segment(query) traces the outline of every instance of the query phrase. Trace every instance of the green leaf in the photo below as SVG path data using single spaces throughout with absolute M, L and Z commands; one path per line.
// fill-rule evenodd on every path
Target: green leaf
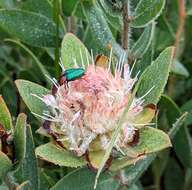
M 43 97 L 45 95 L 50 93 L 51 92 L 47 89 L 37 84 L 24 80 L 16 80 L 16 85 L 20 94 L 23 99 L 23 100 L 27 106 L 30 110 L 31 112 L 42 115 L 43 111 L 47 110 L 47 106 L 40 100 L 36 97 L 32 95 L 34 94 L 40 96 L 38 97 Z
M 42 145 L 36 148 L 36 155 L 40 157 L 40 158 L 44 160 L 55 164 L 60 166 L 73 167 L 78 167 L 82 166 L 86 164 L 81 158 L 79 158 L 68 151 L 55 145 L 51 143 L 47 143 L 47 144 Z
M 133 69 L 133 76 L 137 75 L 137 74 L 139 70 L 142 74 L 146 68 L 150 65 L 153 60 L 153 52 L 152 43 L 146 52 L 141 59 L 138 60 L 135 65 Z
M 133 19 L 131 23 L 131 26 L 134 27 L 144 27 L 148 24 L 155 20 L 161 13 L 165 5 L 165 0 L 140 0 L 140 1 L 137 6 L 134 13 L 133 14 Z
M 24 158 L 26 151 L 26 130 L 27 120 L 27 116 L 24 114 L 20 114 L 17 119 L 14 133 L 14 137 L 15 151 L 17 160 L 22 161 Z
M 127 182 L 130 186 L 134 184 L 141 176 L 147 169 L 154 160 L 156 158 L 157 154 L 158 153 L 152 153 L 154 154 L 147 155 L 147 157 L 142 160 L 138 161 L 137 163 L 136 161 L 136 164 L 130 166 L 125 169 L 125 176 L 127 180 Z M 173 139 L 175 134 L 169 133 L 170 134 L 170 138 Z M 115 170 L 113 171 L 116 171 L 116 167 Z
M 188 112 L 189 113 L 186 120 L 186 125 L 191 125 L 192 123 L 192 100 L 187 101 L 183 106 L 182 104 L 181 110 L 184 112 Z
M 148 92 L 149 92 L 145 97 L 145 103 L 146 105 L 152 103 L 156 105 L 163 92 L 165 85 L 166 85 L 170 69 L 173 57 L 174 48 L 172 47 L 168 47 L 170 48 L 165 49 L 153 63 L 149 66 L 148 66 L 142 74 L 139 80 L 139 87 L 137 93 L 138 97 L 140 97 L 144 95 Z
M 123 17 L 114 17 L 110 15 L 103 9 L 102 8 L 103 14 L 105 17 L 107 21 L 112 27 L 118 31 L 121 31 L 123 25 L 122 18 Z
M 124 52 L 124 51 L 116 41 L 106 21 L 102 11 L 98 6 L 94 5 L 95 6 L 88 7 L 85 9 L 88 22 L 89 22 L 90 29 L 97 45 L 103 49 L 103 51 L 107 51 L 110 52 L 110 46 L 114 47 L 113 48 L 113 52 L 119 59 Z
M 9 189 L 5 183 L 1 183 L 3 184 L 0 184 L 0 189 L 3 190 L 9 190 Z
M 106 0 L 100 0 L 99 3 L 100 1 L 99 5 L 101 6 L 98 6 L 102 9 L 103 13 L 103 14 L 108 22 L 109 23 L 110 23 L 112 27 L 113 27 L 117 30 L 120 31 L 122 29 L 123 23 L 123 18 L 121 12 L 122 11 L 117 12 L 114 11 L 110 5 L 109 3 L 108 5 Z M 115 12 L 115 14 L 113 13 Z
M 6 104 L 3 99 L 1 95 L 0 97 L 0 124 L 2 124 L 5 129 L 5 130 L 9 131 L 13 129 L 12 122 L 11 114 L 10 113 L 6 105 Z
M 139 144 L 134 147 L 132 147 L 132 150 L 139 154 L 139 155 L 143 154 L 147 154 L 156 152 L 164 149 L 171 146 L 171 143 L 168 135 L 161 130 L 155 128 L 149 127 L 145 127 L 139 130 L 140 134 L 139 140 Z
M 187 13 L 185 13 L 189 16 L 191 16 L 192 14 L 192 7 L 191 6 L 187 8 Z
M 129 153 L 130 151 L 136 155 L 145 155 L 152 153 L 157 152 L 161 150 L 171 146 L 171 143 L 168 135 L 162 131 L 155 128 L 149 127 L 145 127 L 141 129 L 140 130 L 139 144 L 134 147 L 131 147 L 125 150 L 125 151 L 129 156 Z M 138 160 L 137 156 L 135 157 L 137 158 L 126 158 L 126 157 L 119 160 L 114 160 L 110 169 L 112 171 L 116 171 L 121 169 L 125 167 L 133 164 L 137 162 Z
M 172 138 L 173 138 L 173 147 L 178 157 L 183 165 L 184 166 L 187 168 L 192 166 L 192 142 L 190 136 L 190 134 L 185 124 L 186 114 L 187 113 L 182 114 L 181 110 L 179 108 L 172 99 L 171 99 L 167 96 L 162 96 L 160 103 L 161 106 L 160 109 L 162 113 L 166 113 L 167 121 L 168 119 L 169 131 L 173 134 L 169 136 Z M 174 139 L 173 137 L 174 135 Z
M 134 158 L 136 159 L 130 159 L 132 158 L 123 157 L 125 158 L 118 159 L 114 159 L 112 162 L 112 164 L 110 168 L 109 169 L 110 171 L 115 172 L 116 172 L 122 169 L 127 167 L 128 166 L 135 165 L 136 162 L 137 164 L 138 159 Z
M 54 23 L 48 18 L 42 15 L 35 13 L 22 10 L 0 10 L 0 27 L 1 27 L 10 34 L 15 37 L 28 44 L 33 46 L 44 47 L 54 47 L 55 45 L 56 31 L 56 27 Z
M 58 182 L 57 181 L 56 185 L 51 188 L 51 190 L 89 190 L 93 190 L 94 181 L 95 175 L 95 173 L 87 169 L 79 169 L 72 172 L 70 173 L 64 177 Z M 97 187 L 96 190 L 114 190 L 118 189 L 119 183 L 117 180 L 113 179 L 110 175 L 106 174 L 102 174 Z
M 88 153 L 88 157 L 91 167 L 95 168 L 93 169 L 98 169 L 101 161 L 105 153 L 105 151 L 101 150 L 99 151 L 89 151 Z
M 161 177 L 162 177 L 167 166 L 168 160 L 169 162 L 169 156 L 170 152 L 169 150 L 165 150 L 161 152 L 160 152 L 157 156 L 155 160 L 152 165 L 152 172 L 153 170 L 155 184 L 160 185 L 161 181 Z
M 45 170 L 47 170 L 42 168 L 41 167 L 40 176 L 40 186 L 39 190 L 41 190 L 50 189 L 55 183 L 56 179 L 53 178 L 47 174 Z M 49 168 L 48 171 L 49 173 Z
M 53 18 L 53 11 L 51 3 L 47 0 L 40 0 L 42 1 L 36 0 L 28 0 L 24 2 L 23 3 L 21 8 L 24 10 L 25 10 L 38 13 L 39 14 L 43 15 L 51 19 Z
M 88 64 L 88 60 L 90 63 L 91 59 L 91 58 L 86 47 L 84 45 L 76 36 L 70 33 L 69 33 L 65 35 L 63 41 L 62 40 L 62 45 L 61 54 L 62 62 L 66 68 L 69 68 L 74 66 L 74 59 L 76 60 L 78 65 L 82 67 L 84 65 L 87 66 Z M 83 60 L 83 64 L 82 63 Z
M 122 16 L 121 10 L 123 5 L 122 1 L 119 1 L 115 3 L 114 1 L 114 4 L 111 0 L 111 2 L 106 0 L 99 0 L 100 3 L 103 9 L 112 17 L 118 17 Z
M 165 169 L 164 182 L 165 188 L 169 190 L 180 190 L 185 188 L 183 188 L 184 182 L 184 177 L 182 168 L 181 168 L 175 159 L 171 158 L 168 163 L 167 166 L 166 171 Z
M 143 56 L 149 48 L 153 38 L 155 27 L 155 23 L 153 22 L 152 24 L 145 28 L 144 32 L 142 34 L 138 40 L 133 46 L 130 51 L 131 55 L 132 56 L 137 59 L 140 58 L 144 57 Z
M 0 0 L 0 7 L 8 9 L 16 7 L 15 6 L 15 1 L 13 0 Z
M 5 174 L 12 166 L 11 160 L 2 152 L 0 150 L 0 164 L 1 162 L 0 167 L 0 178 L 2 178 Z
M 17 178 L 17 179 L 19 183 L 23 183 L 25 181 L 29 181 L 29 185 L 31 189 L 38 190 L 38 186 L 39 186 L 38 182 L 38 178 L 37 161 L 35 155 L 34 148 L 35 148 L 32 135 L 31 128 L 28 124 L 27 126 L 26 120 L 27 118 L 25 114 L 20 114 L 17 119 L 15 131 L 14 136 L 14 140 L 16 152 L 16 157 L 19 162 L 18 166 L 16 170 L 12 172 L 14 177 Z
M 181 125 L 182 123 L 183 125 L 183 120 L 182 120 L 180 125 L 182 126 L 180 130 L 177 132 L 173 141 L 173 146 L 176 153 L 178 157 L 182 163 L 186 168 L 188 167 L 192 167 L 192 140 L 190 134 L 188 130 L 185 126 Z M 183 156 L 184 155 L 186 156 Z
M 177 60 L 175 60 L 172 65 L 171 69 L 171 73 L 172 72 L 175 74 L 180 75 L 185 77 L 189 77 L 189 72 L 188 71 L 182 63 Z
M 136 183 L 141 176 L 147 169 L 149 166 L 154 160 L 156 156 L 156 154 L 152 154 L 150 155 L 149 155 L 144 159 L 137 162 L 133 165 L 130 166 L 124 170 L 125 175 L 127 184 L 129 184 L 129 186 L 131 186 Z
M 73 14 L 78 3 L 78 1 L 76 0 L 69 0 L 71 1 L 67 0 L 62 0 L 62 8 L 63 12 L 66 16 L 70 16 L 73 15 Z

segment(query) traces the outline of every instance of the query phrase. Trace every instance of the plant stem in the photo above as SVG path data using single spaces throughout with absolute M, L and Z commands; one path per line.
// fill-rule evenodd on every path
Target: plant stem
M 67 18 L 67 31 L 71 33 L 75 33 L 75 18 L 72 16 L 71 16 Z
M 123 7 L 123 30 L 122 45 L 123 49 L 128 50 L 129 36 L 129 11 L 128 13 L 129 8 L 129 4 L 128 0 L 126 0 L 125 2 L 124 0 Z
M 59 74 L 60 67 L 59 69 L 59 19 L 60 15 L 59 17 L 60 13 L 60 1 L 58 0 L 54 0 L 54 20 L 56 24 L 56 32 L 55 47 L 55 59 L 54 64 L 55 68 L 56 76 L 59 76 L 60 72 Z
M 178 11 L 179 19 L 177 30 L 175 37 L 175 41 L 174 45 L 175 47 L 174 58 L 176 58 L 179 48 L 180 44 L 180 39 L 181 41 L 182 34 L 184 30 L 186 15 L 186 13 L 185 0 L 178 0 L 179 12 Z M 171 96 L 173 95 L 174 85 L 175 81 L 175 77 L 173 76 L 171 76 L 169 80 L 168 89 L 168 95 Z
M 178 49 L 179 49 L 180 41 L 180 40 L 182 36 L 182 34 L 184 30 L 185 23 L 186 13 L 185 4 L 185 0 L 178 0 L 179 10 L 179 22 L 176 34 L 175 41 L 175 57 L 176 57 Z

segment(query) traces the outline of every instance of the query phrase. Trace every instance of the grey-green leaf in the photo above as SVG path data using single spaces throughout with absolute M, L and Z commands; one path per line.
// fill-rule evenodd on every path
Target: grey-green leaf
M 116 41 L 107 23 L 103 14 L 102 10 L 99 9 L 98 6 L 94 5 L 85 9 L 86 10 L 86 14 L 89 24 L 92 34 L 98 46 L 104 50 L 110 52 L 110 47 L 113 47 L 113 52 L 119 59 L 121 56 L 124 52 L 122 48 L 120 46 Z
M 150 155 L 149 155 L 144 159 L 137 162 L 136 164 L 129 167 L 125 169 L 125 176 L 127 180 L 127 182 L 129 185 L 130 186 L 134 184 L 141 176 L 147 169 L 151 163 L 152 163 L 156 156 L 156 154 L 152 154 Z
M 20 114 L 17 119 L 15 131 L 14 136 L 14 140 L 16 151 L 16 158 L 19 162 L 18 166 L 16 170 L 12 172 L 13 176 L 17 178 L 18 182 L 21 183 L 25 181 L 29 181 L 29 186 L 31 189 L 38 190 L 39 183 L 38 181 L 38 177 L 37 162 L 34 149 L 35 148 L 34 144 L 33 139 L 31 128 L 27 123 L 26 120 L 27 118 L 25 114 Z
M 40 158 L 44 160 L 52 163 L 56 165 L 70 167 L 80 167 L 86 164 L 86 163 L 83 159 L 79 158 L 68 151 L 57 146 L 51 143 L 47 143 L 47 144 L 42 145 L 36 148 L 36 155 L 40 157 Z
M 145 69 L 145 70 L 142 74 L 138 82 L 139 83 L 139 87 L 137 93 L 138 97 L 140 97 L 148 93 L 144 98 L 145 100 L 145 104 L 151 104 L 149 103 L 157 104 L 157 103 L 163 92 L 163 91 L 168 79 L 168 77 L 170 70 L 173 57 L 174 49 L 173 47 L 168 47 L 170 48 L 166 48 L 152 64 Z
M 145 171 L 154 160 L 156 158 L 157 154 L 158 153 L 154 153 L 149 155 L 144 159 L 139 161 L 134 165 L 132 165 L 126 168 L 125 170 L 126 178 L 127 178 L 127 182 L 130 186 L 134 184 L 140 177 Z M 175 136 L 175 134 L 169 133 L 170 134 L 170 138 L 173 139 Z
M 54 47 L 55 45 L 56 31 L 56 27 L 54 23 L 48 18 L 42 15 L 32 12 L 21 10 L 6 10 L 2 9 L 1 11 L 0 9 L 0 27 L 1 27 L 11 35 L 30 45 L 34 46 L 43 47 Z
M 160 108 L 161 112 L 166 113 L 166 115 L 168 123 L 168 127 L 172 129 L 168 132 L 172 134 L 170 134 L 170 138 L 173 138 L 173 147 L 177 155 L 181 162 L 186 168 L 192 166 L 192 142 L 191 140 L 189 131 L 185 124 L 186 116 L 187 116 L 185 112 L 183 115 L 181 111 L 179 108 L 171 98 L 163 95 L 160 102 L 161 107 Z M 186 111 L 188 110 L 184 110 L 182 111 Z M 174 139 L 173 137 L 174 135 Z
M 24 2 L 23 3 L 21 8 L 24 10 L 25 10 L 38 13 L 47 17 L 51 19 L 53 18 L 53 9 L 51 3 L 47 0 L 28 0 Z
M 26 152 L 26 132 L 27 118 L 25 114 L 20 114 L 17 119 L 14 133 L 14 141 L 15 147 L 16 159 L 20 161 L 22 161 L 22 158 L 23 160 Z
M 74 14 L 72 13 L 74 13 L 78 3 L 80 2 L 77 0 L 69 0 L 71 1 L 67 0 L 62 0 L 62 8 L 63 12 L 66 16 L 70 16 Z
M 140 130 L 140 136 L 138 145 L 137 145 L 134 147 L 130 147 L 124 151 L 128 153 L 126 154 L 129 155 L 129 152 L 133 153 L 136 155 L 145 155 L 159 151 L 163 149 L 171 146 L 171 143 L 168 135 L 162 131 L 155 128 L 149 127 L 145 127 L 141 129 Z M 114 171 L 120 170 L 121 169 L 129 165 L 131 165 L 135 163 L 138 159 L 137 158 L 133 159 L 127 158 L 126 157 L 120 160 L 114 160 L 112 164 L 111 170 Z
M 23 99 L 23 100 L 27 106 L 30 110 L 31 112 L 42 115 L 43 111 L 47 110 L 47 106 L 40 100 L 36 97 L 33 95 L 36 95 L 40 97 L 42 97 L 47 94 L 51 93 L 50 92 L 49 90 L 37 84 L 24 80 L 16 80 L 16 85 L 20 94 Z
M 171 68 L 171 72 L 173 72 L 175 74 L 180 75 L 185 77 L 189 77 L 189 73 L 185 66 L 180 62 L 178 61 L 180 60 L 174 60 L 174 61 Z
M 87 169 L 79 169 L 72 172 L 70 173 L 64 177 L 58 182 L 57 181 L 56 185 L 51 188 L 51 190 L 89 190 L 93 190 L 94 183 L 95 173 Z M 119 182 L 107 174 L 102 174 L 98 183 L 96 190 L 115 190 L 118 188 L 119 184 Z
M 3 125 L 4 129 L 5 127 L 5 130 L 9 131 L 13 129 L 12 122 L 11 114 L 10 113 L 6 105 L 6 104 L 3 99 L 1 95 L 0 98 L 0 124 Z
M 11 160 L 2 152 L 0 150 L 0 178 L 4 177 L 3 176 L 12 166 Z
M 171 146 L 171 142 L 168 135 L 164 132 L 161 130 L 151 127 L 145 127 L 141 129 L 140 130 L 140 135 L 139 144 L 132 148 L 135 152 L 138 152 L 141 156 L 142 152 L 143 154 L 147 154 L 159 151 L 163 149 Z
M 140 0 L 140 1 L 137 6 L 134 13 L 133 14 L 133 19 L 131 23 L 131 26 L 136 27 L 144 27 L 148 24 L 155 20 L 161 13 L 165 5 L 165 0 Z
M 151 24 L 147 27 L 146 27 L 144 31 L 138 40 L 138 42 L 137 40 L 133 46 L 130 51 L 132 57 L 133 56 L 135 59 L 142 58 L 143 56 L 149 48 L 153 38 L 155 26 L 155 23 L 154 22 Z
M 62 42 L 62 46 L 61 53 L 62 63 L 63 63 L 65 68 L 69 68 L 74 66 L 74 61 L 76 60 L 78 66 L 83 67 L 81 66 L 86 66 L 91 62 L 91 58 L 89 53 L 87 49 L 84 45 L 76 36 L 71 33 L 69 33 L 65 35 L 63 40 Z

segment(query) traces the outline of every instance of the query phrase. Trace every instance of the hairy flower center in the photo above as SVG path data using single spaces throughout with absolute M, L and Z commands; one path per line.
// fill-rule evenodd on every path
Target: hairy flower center
M 99 138 L 102 149 L 106 149 L 109 143 L 112 131 L 114 130 L 115 125 L 120 118 L 128 103 L 130 98 L 132 88 L 136 80 L 129 77 L 130 76 L 128 64 L 124 66 L 124 74 L 122 78 L 122 68 L 116 68 L 114 76 L 109 70 L 102 67 L 91 64 L 88 67 L 85 73 L 81 78 L 59 86 L 55 95 L 46 95 L 43 100 L 51 108 L 50 111 L 51 117 L 59 130 L 62 131 L 69 144 L 69 148 L 74 151 L 79 155 L 84 154 L 94 140 Z M 136 130 L 129 121 L 125 121 L 122 127 L 121 133 L 116 143 L 117 147 L 124 147 L 132 140 Z M 141 105 L 142 101 L 134 99 L 130 109 L 127 114 L 129 117 L 133 117 L 142 111 L 142 107 Z

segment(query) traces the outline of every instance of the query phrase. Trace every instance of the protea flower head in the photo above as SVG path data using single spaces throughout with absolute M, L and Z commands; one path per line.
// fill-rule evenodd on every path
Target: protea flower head
M 88 62 L 87 67 L 83 76 L 72 81 L 66 81 L 66 83 L 59 84 L 56 80 L 52 80 L 56 89 L 56 91 L 52 94 L 48 94 L 41 98 L 44 103 L 49 107 L 49 113 L 44 113 L 44 118 L 51 123 L 50 127 L 56 138 L 56 141 L 60 142 L 66 148 L 74 152 L 77 156 L 81 156 L 88 151 L 106 150 L 111 139 L 112 133 L 115 129 L 116 124 L 129 103 L 133 87 L 137 80 L 137 76 L 131 79 L 131 71 L 128 64 L 124 64 L 124 55 L 116 65 L 113 74 L 111 71 L 111 55 L 108 61 L 108 66 L 95 63 L 92 58 L 91 64 Z M 138 131 L 138 126 L 142 125 L 146 125 L 146 123 L 136 122 L 140 114 L 144 111 L 144 107 L 142 105 L 144 101 L 144 96 L 139 98 L 134 98 L 128 111 L 124 122 L 121 128 L 121 131 L 115 143 L 114 147 L 118 150 L 128 147 L 132 143 L 137 140 L 139 134 Z

